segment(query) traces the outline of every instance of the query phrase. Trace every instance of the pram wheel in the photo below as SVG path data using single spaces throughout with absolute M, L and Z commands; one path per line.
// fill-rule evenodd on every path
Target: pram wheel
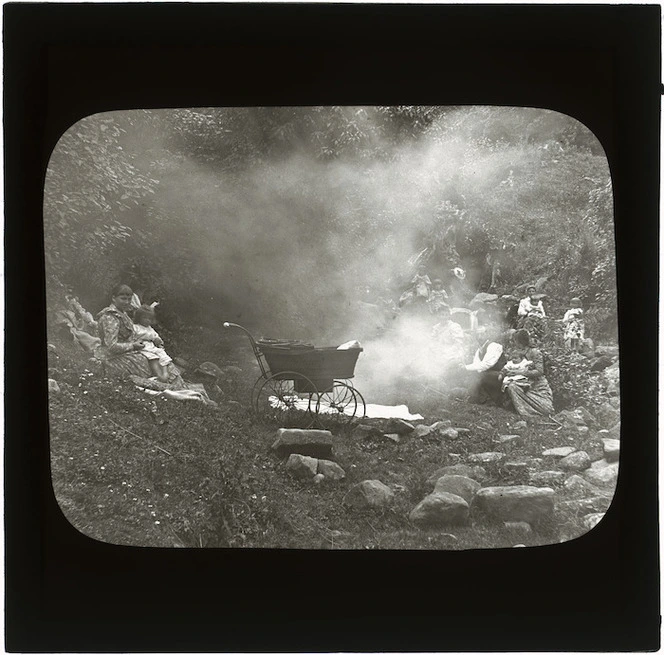
M 258 381 L 254 388 L 252 403 L 253 408 L 257 416 L 263 421 L 287 428 L 309 428 L 314 422 L 315 418 L 311 406 L 311 396 L 316 390 L 314 383 L 304 375 L 291 371 L 283 371 Z
M 314 407 L 312 398 L 311 408 L 315 413 L 315 420 L 317 425 L 324 428 L 340 427 L 350 423 L 355 419 L 363 417 L 365 413 L 365 407 L 364 400 L 359 393 L 352 386 L 340 381 L 335 381 L 333 386 L 330 390 L 317 394 Z

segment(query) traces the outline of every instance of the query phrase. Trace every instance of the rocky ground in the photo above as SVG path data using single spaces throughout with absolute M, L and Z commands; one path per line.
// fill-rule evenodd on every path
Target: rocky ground
M 198 370 L 218 408 L 148 396 L 129 385 L 105 379 L 72 344 L 54 338 L 50 348 L 50 405 L 53 484 L 57 500 L 69 521 L 86 535 L 113 543 L 170 547 L 197 546 L 320 548 L 487 548 L 556 543 L 578 537 L 596 525 L 610 505 L 617 479 L 620 443 L 619 396 L 607 391 L 594 405 L 561 412 L 551 421 L 526 421 L 502 408 L 469 404 L 460 393 L 413 398 L 410 409 L 426 417 L 421 421 L 365 419 L 332 431 L 296 432 L 265 424 L 249 410 L 248 401 L 258 368 L 248 359 L 233 358 L 214 338 L 215 363 L 181 361 L 192 375 Z M 605 369 L 613 367 L 617 387 L 617 366 L 613 359 Z

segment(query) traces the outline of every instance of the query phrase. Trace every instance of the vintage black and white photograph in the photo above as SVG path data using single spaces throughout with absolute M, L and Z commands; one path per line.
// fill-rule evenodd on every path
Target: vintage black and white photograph
M 604 148 L 592 132 L 575 118 L 553 110 L 513 106 L 414 106 L 204 107 L 112 111 L 86 116 L 63 133 L 50 157 L 44 187 L 44 242 L 47 300 L 49 422 L 52 485 L 63 516 L 82 534 L 110 544 L 175 548 L 462 550 L 541 546 L 571 541 L 596 527 L 611 504 L 618 476 L 620 445 L 620 383 L 612 180 Z

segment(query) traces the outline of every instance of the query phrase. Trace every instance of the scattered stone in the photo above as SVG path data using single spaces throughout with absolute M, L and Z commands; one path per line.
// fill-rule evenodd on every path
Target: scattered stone
M 517 430 L 526 429 L 527 427 L 527 422 L 525 421 L 518 421 L 518 422 L 514 424 L 513 429 Z
M 440 437 L 451 440 L 456 440 L 459 436 L 459 432 L 455 429 L 451 427 L 448 427 L 444 429 L 437 432 Z
M 49 352 L 56 353 L 57 351 L 57 349 L 55 345 L 51 343 L 48 343 L 47 348 Z
M 598 345 L 595 349 L 595 353 L 599 356 L 604 356 L 615 357 L 619 356 L 619 346 L 614 346 Z
M 564 501 L 557 504 L 557 510 L 569 511 L 578 516 L 581 516 L 586 514 L 606 511 L 610 504 L 611 498 L 604 496 L 597 496 L 594 497 L 576 500 Z
M 191 365 L 188 361 L 181 357 L 176 357 L 173 359 L 173 363 L 179 368 L 185 370 L 189 369 Z
M 589 468 L 591 465 L 591 460 L 588 454 L 584 451 L 577 451 L 559 460 L 558 466 L 564 470 L 571 471 L 582 471 Z
M 500 520 L 509 522 L 516 521 L 524 521 L 531 524 L 535 523 L 552 514 L 554 506 L 554 490 L 547 487 L 537 487 L 522 485 L 515 486 L 489 487 L 480 489 L 475 496 L 472 506 Z
M 497 452 L 485 452 L 469 455 L 466 460 L 471 463 L 486 463 L 499 462 L 507 456 L 503 453 Z
M 586 426 L 577 426 L 577 430 L 580 435 L 583 436 L 587 435 L 589 432 L 589 428 Z
M 592 496 L 601 495 L 602 491 L 597 487 L 578 475 L 571 475 L 564 483 L 564 487 L 566 490 L 579 495 Z
M 394 434 L 388 434 L 382 435 L 386 438 L 391 441 L 395 443 L 399 443 L 400 441 L 400 435 L 396 433 L 392 433 Z
M 563 447 L 558 447 L 550 449 L 543 451 L 543 456 L 547 456 L 564 458 L 575 452 L 576 448 L 569 446 Z
M 619 420 L 612 428 L 608 430 L 608 437 L 613 439 L 620 440 L 621 434 L 621 427 L 620 422 Z
M 620 411 L 613 407 L 610 403 L 607 402 L 598 407 L 596 411 L 601 428 L 602 427 L 609 429 L 611 428 L 620 421 Z
M 581 443 L 579 449 L 587 452 L 592 462 L 604 458 L 604 453 L 601 438 L 595 436 L 591 436 Z
M 437 431 L 439 432 L 443 430 L 452 426 L 452 421 L 448 419 L 443 419 L 445 420 L 440 420 L 433 423 L 430 427 L 433 431 Z
M 530 467 L 526 461 L 507 461 L 502 466 L 506 473 L 513 475 L 521 473 L 530 471 Z
M 600 460 L 596 462 L 593 462 L 589 469 L 583 473 L 584 478 L 591 483 L 603 488 L 614 488 L 617 482 L 618 472 L 618 462 L 609 463 L 604 460 Z
M 318 462 L 317 472 L 332 480 L 340 480 L 345 478 L 345 472 L 343 468 L 336 463 L 325 459 L 319 459 Z
M 583 419 L 586 425 L 592 427 L 596 425 L 596 419 L 586 407 L 581 406 L 573 410 L 575 414 Z
M 579 412 L 575 410 L 563 410 L 553 417 L 554 419 L 560 423 L 569 427 L 575 427 L 581 425 L 585 425 L 586 423 L 584 416 Z
M 610 356 L 603 355 L 596 358 L 592 363 L 590 369 L 592 371 L 601 371 L 605 369 L 613 364 L 613 360 Z
M 608 463 L 616 462 L 619 460 L 620 450 L 620 441 L 617 439 L 606 438 L 602 440 L 604 453 L 604 457 Z
M 325 459 L 329 458 L 332 453 L 332 435 L 330 431 L 326 430 L 310 430 L 281 428 L 277 432 L 277 438 L 271 448 L 281 457 L 295 453 Z
M 314 458 L 294 453 L 289 456 L 286 465 L 286 470 L 292 475 L 299 478 L 311 478 L 317 474 L 318 460 Z
M 506 435 L 500 435 L 494 440 L 498 443 L 502 444 L 513 443 L 520 439 L 522 437 L 517 434 L 508 434 Z
M 460 436 L 463 436 L 471 434 L 471 429 L 463 427 L 455 427 L 455 428 L 457 432 Z
M 48 379 L 48 389 L 49 393 L 58 393 L 60 392 L 60 388 L 56 380 L 52 379 Z
M 565 481 L 566 475 L 563 471 L 543 471 L 539 472 L 532 472 L 529 479 L 532 484 L 536 486 L 550 486 L 562 484 Z
M 509 530 L 513 532 L 518 532 L 528 534 L 532 533 L 532 528 L 530 524 L 526 522 L 522 521 L 515 521 L 511 522 L 504 522 L 504 527 Z
M 353 486 L 348 492 L 343 500 L 343 504 L 357 508 L 383 508 L 391 504 L 394 498 L 395 494 L 388 486 L 377 480 L 366 480 Z
M 460 463 L 462 458 L 461 454 L 455 453 L 448 453 L 446 458 L 450 461 L 452 465 L 456 465 Z
M 478 466 L 472 467 L 466 464 L 460 463 L 459 464 L 449 465 L 440 468 L 433 472 L 426 480 L 426 484 L 433 487 L 441 477 L 448 475 L 466 477 L 478 481 L 482 480 L 486 476 L 486 472 L 482 467 Z
M 457 475 L 444 475 L 438 479 L 435 485 L 434 493 L 440 492 L 444 492 L 456 495 L 461 497 L 470 505 L 477 491 L 481 488 L 481 484 L 469 477 Z
M 426 425 L 419 425 L 414 428 L 412 435 L 415 437 L 424 437 L 429 435 L 432 431 L 431 427 Z
M 319 473 L 315 475 L 314 474 L 313 481 L 315 484 L 319 484 L 324 481 L 325 477 L 323 474 Z
M 467 522 L 469 514 L 469 505 L 461 496 L 441 491 L 427 495 L 409 514 L 409 520 L 415 525 L 423 528 L 444 526 L 454 524 L 463 524 Z
M 586 515 L 583 520 L 584 526 L 589 530 L 593 529 L 602 519 L 605 515 L 605 513 L 601 512 L 599 513 L 595 513 Z

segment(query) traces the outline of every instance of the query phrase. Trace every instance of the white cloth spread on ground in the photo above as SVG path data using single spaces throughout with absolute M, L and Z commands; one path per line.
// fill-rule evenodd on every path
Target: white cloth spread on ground
M 359 418 L 391 418 L 409 420 L 420 420 L 424 418 L 421 414 L 411 414 L 406 405 L 398 405 L 394 406 L 375 404 L 366 404 L 366 412 L 363 416 L 359 407 L 356 408 L 355 403 L 349 403 L 342 411 L 349 416 Z M 284 410 L 291 409 L 296 409 L 302 411 L 315 410 L 316 406 L 315 397 L 311 404 L 308 396 L 303 397 L 291 396 L 283 399 L 287 402 L 282 401 L 276 396 L 270 396 L 269 401 L 270 405 L 275 408 Z M 326 414 L 331 413 L 339 414 L 339 407 L 332 407 L 322 399 L 318 405 L 318 413 Z

